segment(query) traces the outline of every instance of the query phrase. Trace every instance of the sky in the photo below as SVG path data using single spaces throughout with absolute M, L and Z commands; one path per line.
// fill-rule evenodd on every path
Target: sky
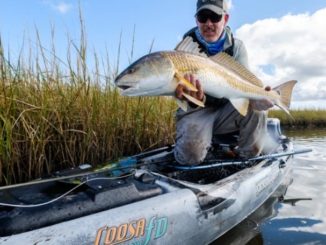
M 68 38 L 77 44 L 80 38 L 79 5 L 81 10 L 85 24 L 89 57 L 88 61 L 91 65 L 94 60 L 91 54 L 97 53 L 101 58 L 109 57 L 109 61 L 114 67 L 117 63 L 118 57 L 118 49 L 121 35 L 121 48 L 119 70 L 125 68 L 128 64 L 151 51 L 172 50 L 186 32 L 195 25 L 194 17 L 196 6 L 196 0 L 122 0 L 117 1 L 109 0 L 27 0 L 0 0 L 0 35 L 5 51 L 12 57 L 18 57 L 20 51 L 24 45 L 37 46 L 36 30 L 38 31 L 42 45 L 50 50 L 52 41 L 56 48 L 56 53 L 61 59 L 66 60 Z M 241 39 L 247 47 L 251 70 L 267 84 L 273 86 L 289 80 L 299 80 L 294 90 L 292 108 L 326 108 L 326 64 L 324 60 L 326 56 L 326 33 L 324 28 L 326 21 L 326 0 L 230 0 L 230 18 L 229 25 L 237 38 Z M 54 28 L 54 38 L 51 37 L 51 32 Z

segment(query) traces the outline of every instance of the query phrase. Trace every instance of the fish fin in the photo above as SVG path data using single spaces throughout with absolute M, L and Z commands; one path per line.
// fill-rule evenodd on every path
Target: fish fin
M 273 90 L 280 94 L 281 99 L 280 99 L 282 104 L 286 106 L 288 109 L 290 106 L 291 99 L 293 88 L 297 82 L 296 80 L 290 80 L 292 81 L 288 81 L 280 85 L 273 88 Z
M 195 86 L 182 76 L 178 73 L 174 73 L 176 74 L 174 75 L 177 80 L 178 80 L 178 84 L 182 84 L 184 86 L 190 91 L 197 92 L 198 90 Z
M 204 103 L 201 101 L 193 97 L 188 94 L 184 93 L 181 94 L 189 101 L 201 107 L 205 107 Z
M 260 87 L 264 87 L 263 82 L 244 66 L 238 62 L 232 57 L 224 52 L 221 52 L 213 56 L 210 56 L 209 59 L 231 70 L 237 74 L 245 80 L 246 80 L 252 84 L 253 84 Z
M 198 55 L 205 57 L 207 57 L 207 56 L 203 51 L 202 53 L 197 42 L 194 42 L 192 38 L 188 36 L 184 39 L 176 46 L 175 50 L 178 51 L 182 51 Z
M 249 103 L 249 99 L 245 98 L 238 98 L 234 99 L 230 99 L 230 101 L 233 106 L 242 116 L 246 116 L 248 111 Z
M 273 88 L 273 90 L 277 92 L 280 96 L 280 100 L 276 103 L 277 106 L 283 110 L 294 120 L 294 119 L 290 113 L 289 110 L 290 105 L 291 101 L 292 94 L 293 88 L 297 82 L 296 80 L 291 80 Z
M 188 108 L 188 104 L 187 101 L 178 99 L 177 100 L 176 98 L 177 104 L 183 111 L 187 112 Z

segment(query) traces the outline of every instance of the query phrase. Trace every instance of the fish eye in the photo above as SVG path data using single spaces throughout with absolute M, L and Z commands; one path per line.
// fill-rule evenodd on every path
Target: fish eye
M 130 69 L 129 68 L 127 72 L 128 74 L 132 74 L 137 70 L 135 68 L 131 68 Z

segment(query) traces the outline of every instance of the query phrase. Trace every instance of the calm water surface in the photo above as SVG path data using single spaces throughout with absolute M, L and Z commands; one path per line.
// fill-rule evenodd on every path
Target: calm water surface
M 282 203 L 276 198 L 270 199 L 259 209 L 247 219 L 215 242 L 211 245 L 224 244 L 241 245 L 245 244 L 256 245 L 266 244 L 277 245 L 303 244 L 308 245 L 326 245 L 326 129 L 322 130 L 305 131 L 307 130 L 288 131 L 284 133 L 293 140 L 295 148 L 310 148 L 314 151 L 310 153 L 295 156 L 294 161 L 293 183 L 289 187 Z

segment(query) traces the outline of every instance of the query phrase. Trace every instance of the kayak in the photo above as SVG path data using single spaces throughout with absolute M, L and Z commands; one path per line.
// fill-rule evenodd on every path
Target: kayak
M 282 189 L 281 195 L 285 194 L 287 186 L 291 183 L 293 158 L 295 154 L 305 153 L 310 150 L 294 150 L 292 142 L 281 133 L 279 119 L 268 119 L 269 134 L 278 142 L 277 148 L 268 154 L 248 159 L 236 159 L 226 157 L 225 152 L 232 147 L 232 142 L 222 143 L 216 146 L 213 159 L 207 159 L 203 164 L 196 166 L 182 166 L 177 164 L 173 157 L 173 145 L 160 148 L 123 159 L 101 169 L 92 170 L 85 164 L 78 168 L 59 172 L 53 177 L 15 185 L 0 187 L 0 244 L 93 244 L 97 245 L 130 244 L 136 245 L 155 244 L 208 244 L 233 228 L 256 210 L 278 190 Z

